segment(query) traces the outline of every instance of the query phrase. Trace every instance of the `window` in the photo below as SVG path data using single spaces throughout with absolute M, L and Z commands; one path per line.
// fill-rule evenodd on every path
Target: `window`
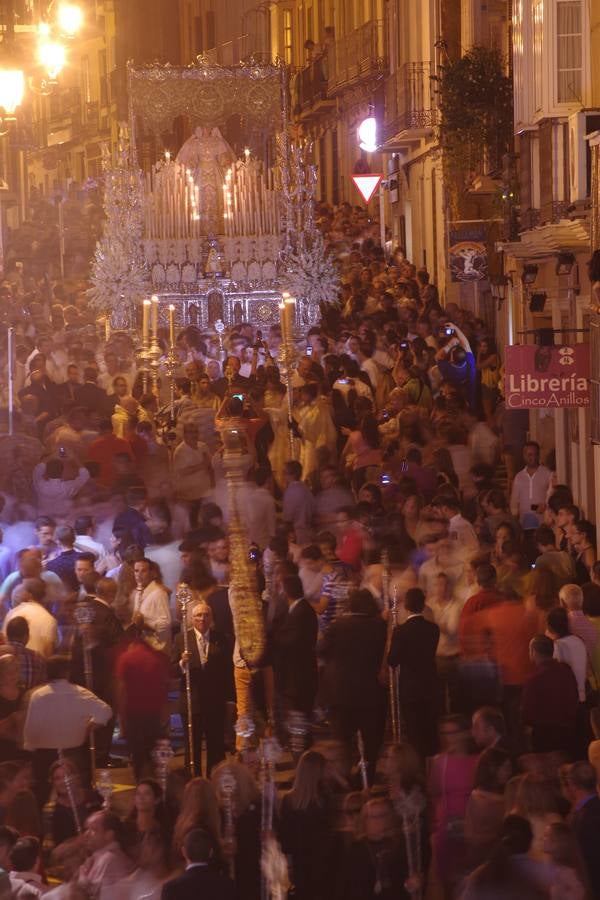
M 533 40 L 534 62 L 534 107 L 536 111 L 542 109 L 543 103 L 543 27 L 544 23 L 543 18 L 543 0 L 538 0 L 533 9 Z
M 339 158 L 338 135 L 337 129 L 333 129 L 331 134 L 332 166 L 332 195 L 331 199 L 333 204 L 336 205 L 340 203 L 340 189 L 339 178 L 340 174 L 339 169 Z
M 572 103 L 580 100 L 582 92 L 582 17 L 581 0 L 557 0 L 557 102 L 562 103 Z
M 292 13 L 291 9 L 283 9 L 283 59 L 286 64 L 291 65 L 292 63 L 292 52 L 293 26 Z
M 202 21 L 202 17 L 199 15 L 194 17 L 194 55 L 197 56 L 203 53 L 204 48 L 203 43 Z
M 106 107 L 109 102 L 109 90 L 107 70 L 107 53 L 105 49 L 98 52 L 98 60 L 100 83 L 100 105 Z
M 80 75 L 81 95 L 84 107 L 92 100 L 91 92 L 90 69 L 90 62 L 88 57 L 82 57 L 80 63 Z
M 315 40 L 314 33 L 314 14 L 313 7 L 311 6 L 306 9 L 306 40 Z
M 215 16 L 215 12 L 211 10 L 206 12 L 206 49 L 209 50 L 216 47 L 216 35 Z

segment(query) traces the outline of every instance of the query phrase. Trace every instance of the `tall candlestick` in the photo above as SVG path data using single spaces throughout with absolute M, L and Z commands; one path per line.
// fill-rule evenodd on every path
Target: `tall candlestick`
M 144 347 L 147 347 L 149 340 L 149 315 L 151 303 L 150 299 L 144 299 L 143 304 L 142 338 L 142 340 Z
M 175 346 L 175 335 L 174 314 L 175 308 L 173 304 L 169 304 L 169 325 L 170 343 L 170 347 L 173 349 Z
M 159 298 L 154 294 L 151 299 L 152 309 L 152 323 L 151 327 L 152 333 L 152 339 L 157 341 L 158 335 L 158 314 Z

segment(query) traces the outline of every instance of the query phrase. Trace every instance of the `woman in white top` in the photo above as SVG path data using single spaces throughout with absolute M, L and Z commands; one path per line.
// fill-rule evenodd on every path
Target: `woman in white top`
M 588 667 L 588 659 L 586 647 L 582 639 L 575 635 L 570 634 L 567 610 L 563 607 L 555 607 L 548 612 L 546 633 L 554 642 L 554 658 L 569 665 L 572 670 L 577 682 L 579 701 L 584 702 L 586 698 L 586 683 Z

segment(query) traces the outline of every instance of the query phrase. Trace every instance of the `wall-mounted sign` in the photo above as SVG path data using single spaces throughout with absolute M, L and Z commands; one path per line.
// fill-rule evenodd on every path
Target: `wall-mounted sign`
M 507 408 L 559 408 L 582 407 L 590 405 L 589 383 L 590 357 L 588 344 L 573 344 L 561 346 L 517 345 L 505 347 L 504 365 L 505 369 L 504 384 L 505 401 Z

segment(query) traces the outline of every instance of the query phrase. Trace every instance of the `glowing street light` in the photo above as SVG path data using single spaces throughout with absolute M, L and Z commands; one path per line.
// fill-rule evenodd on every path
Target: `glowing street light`
M 83 23 L 83 12 L 81 8 L 75 4 L 64 2 L 58 6 L 56 18 L 58 26 L 63 33 L 70 37 L 74 36 L 77 32 L 81 30 Z
M 8 116 L 14 116 L 16 110 L 23 100 L 25 89 L 25 76 L 23 71 L 18 69 L 0 69 L 0 108 L 3 109 Z
M 38 44 L 37 53 L 38 63 L 44 68 L 51 80 L 55 80 L 63 69 L 66 61 L 66 54 L 65 47 L 57 41 L 51 40 L 43 40 Z
M 377 119 L 371 116 L 364 119 L 360 124 L 357 130 L 357 134 L 360 148 L 368 153 L 374 153 L 378 150 L 377 143 Z

